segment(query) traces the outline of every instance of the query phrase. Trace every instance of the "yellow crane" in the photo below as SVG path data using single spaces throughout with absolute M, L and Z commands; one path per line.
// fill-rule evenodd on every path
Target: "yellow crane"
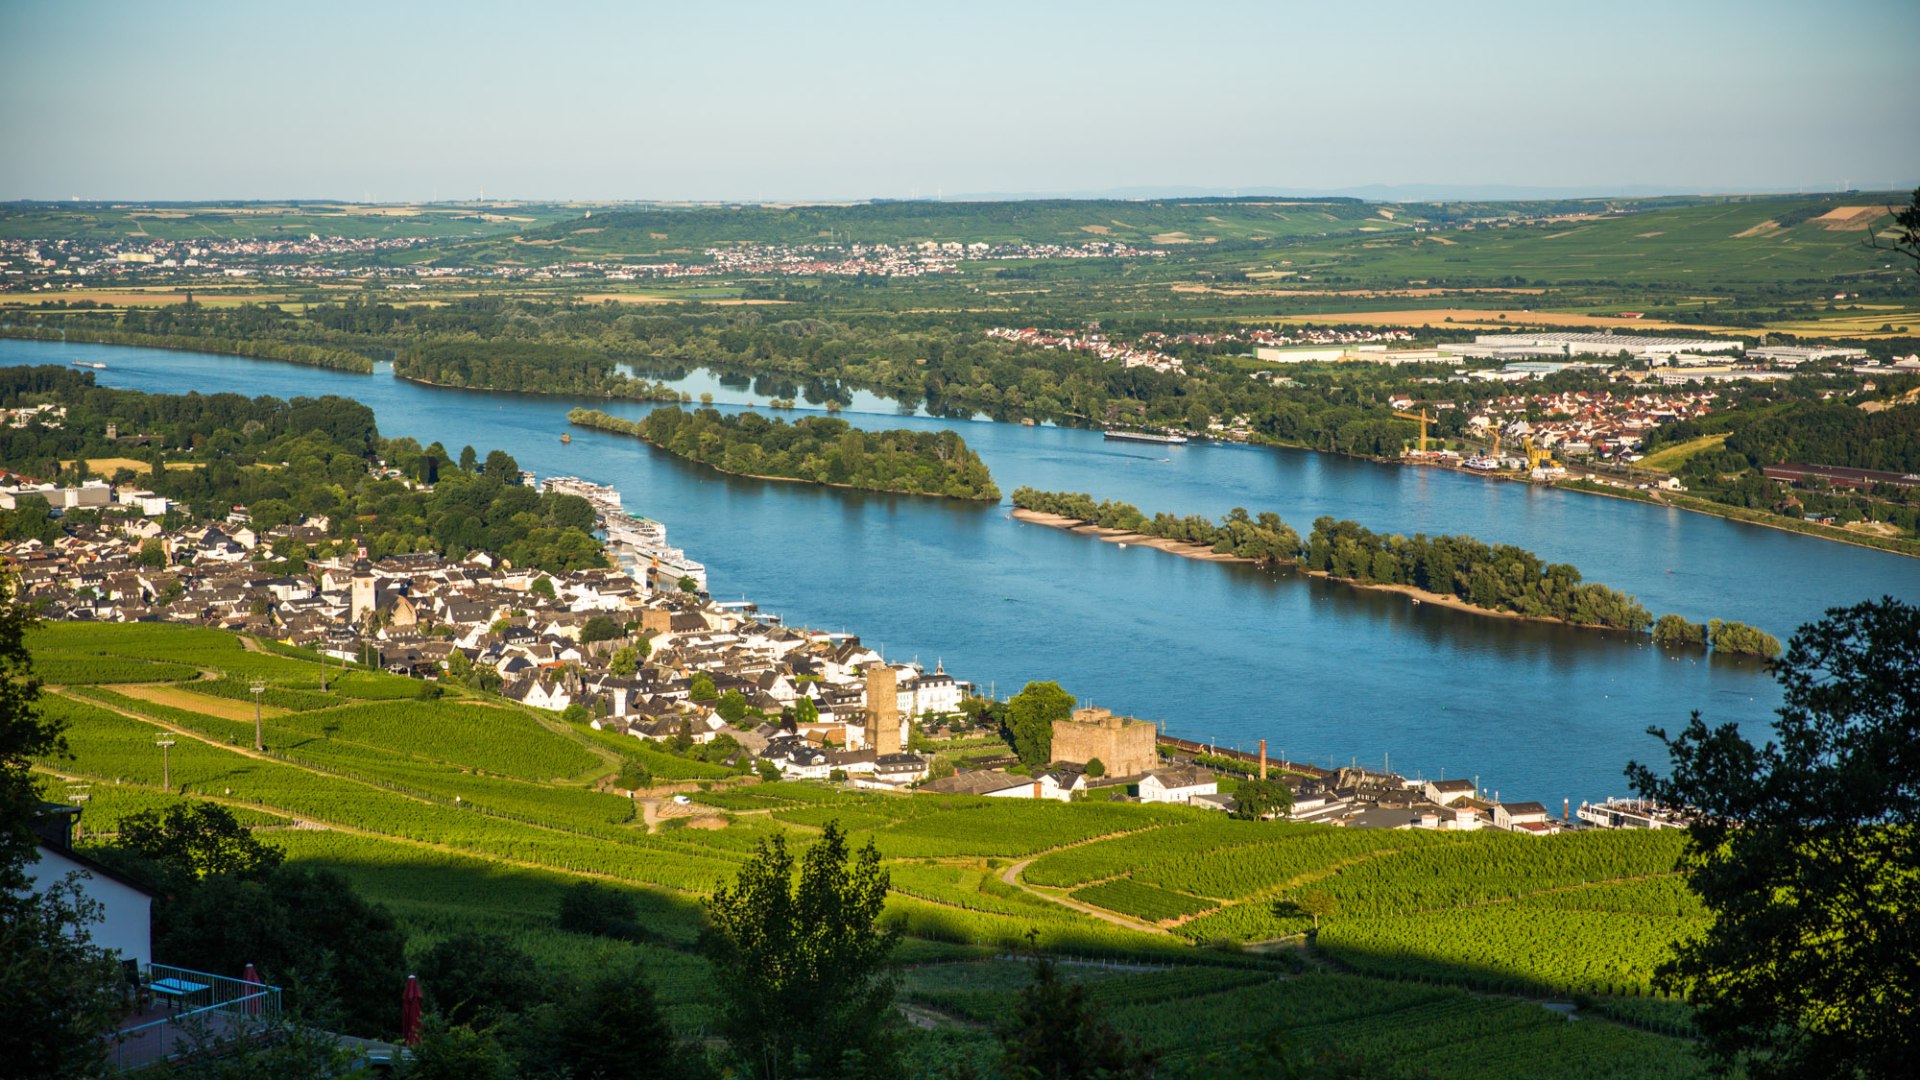
M 1539 469 L 1544 465 L 1554 465 L 1550 450 L 1537 446 L 1530 435 L 1525 437 L 1524 444 L 1529 470 Z
M 1423 405 L 1418 414 L 1401 411 L 1396 411 L 1391 415 L 1395 417 L 1420 422 L 1420 453 L 1423 457 L 1427 454 L 1428 434 L 1428 424 L 1436 418 L 1429 414 Z

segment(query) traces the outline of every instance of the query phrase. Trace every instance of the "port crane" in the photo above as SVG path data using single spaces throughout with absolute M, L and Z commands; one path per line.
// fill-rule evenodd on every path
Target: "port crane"
M 1536 445 L 1530 435 L 1524 437 L 1524 446 L 1529 471 L 1540 469 L 1544 466 L 1553 466 L 1554 462 L 1550 450 Z
M 1423 457 L 1427 455 L 1428 437 L 1428 425 L 1436 418 L 1428 412 L 1423 405 L 1418 414 L 1401 411 L 1395 411 L 1392 415 L 1397 418 L 1417 421 L 1420 425 L 1420 453 Z

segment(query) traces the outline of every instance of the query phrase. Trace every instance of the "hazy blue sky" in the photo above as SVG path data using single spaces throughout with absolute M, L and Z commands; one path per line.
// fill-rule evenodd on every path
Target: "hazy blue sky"
M 1920 2 L 1909 0 L 1358 3 L 752 3 L 452 3 L 0 1 L 0 198 L 467 198 L 836 198 L 1006 192 L 1083 192 L 1160 187 L 1330 189 L 1379 184 L 1478 185 L 1686 191 L 1909 186 L 1920 180 Z

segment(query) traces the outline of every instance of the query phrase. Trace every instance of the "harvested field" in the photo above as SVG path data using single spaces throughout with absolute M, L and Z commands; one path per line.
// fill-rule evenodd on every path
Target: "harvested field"
M 1886 206 L 1840 206 L 1814 219 L 1830 231 L 1843 231 L 1866 228 L 1875 220 L 1893 212 L 1893 208 Z
M 156 704 L 185 710 L 216 718 L 237 721 L 250 721 L 254 718 L 253 703 L 199 694 L 172 686 L 147 684 L 149 685 L 124 685 L 114 688 L 121 694 Z M 260 712 L 262 718 L 287 715 L 288 710 L 272 706 L 261 705 Z
M 1683 329 L 1695 331 L 1726 331 L 1731 328 L 1671 323 L 1663 321 L 1557 312 L 1532 312 L 1510 309 L 1474 309 L 1443 308 L 1393 311 L 1377 311 L 1281 316 L 1272 321 L 1284 323 L 1333 323 L 1413 327 L 1445 324 L 1470 329 L 1492 329 L 1523 326 L 1580 327 L 1632 327 L 1644 329 Z
M 121 468 L 143 475 L 150 474 L 151 466 L 149 462 L 122 457 L 90 458 L 86 460 L 89 471 L 98 475 L 110 477 Z M 165 467 L 170 471 L 201 468 L 203 464 L 194 462 L 168 462 Z M 69 460 L 62 463 L 66 467 L 72 467 L 73 461 Z

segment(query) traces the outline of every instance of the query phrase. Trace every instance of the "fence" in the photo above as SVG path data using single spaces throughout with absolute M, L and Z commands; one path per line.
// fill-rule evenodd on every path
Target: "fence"
M 106 1036 L 111 1043 L 109 1058 L 115 1071 L 133 1071 L 180 1058 L 235 1040 L 258 1037 L 278 1021 L 281 1011 L 281 988 L 218 975 L 154 963 L 141 974 L 136 989 L 140 996 L 139 1010 L 128 1019 L 138 1021 L 161 1008 L 172 1010 L 169 1014 L 127 1026 Z

